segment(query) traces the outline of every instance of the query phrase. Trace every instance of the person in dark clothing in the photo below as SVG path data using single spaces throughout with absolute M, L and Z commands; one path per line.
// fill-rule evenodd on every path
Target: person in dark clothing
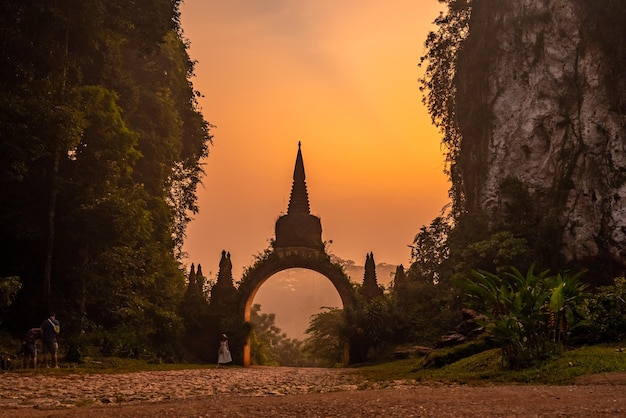
M 41 326 L 42 332 L 42 337 L 43 359 L 47 368 L 50 363 L 52 363 L 52 367 L 58 368 L 58 344 L 56 336 L 60 331 L 60 324 L 56 317 L 55 313 L 51 312 L 48 318 L 42 322 Z
M 31 328 L 26 334 L 22 343 L 23 365 L 24 368 L 33 367 L 31 368 L 36 369 L 37 365 L 37 340 L 40 340 L 42 337 L 42 328 Z

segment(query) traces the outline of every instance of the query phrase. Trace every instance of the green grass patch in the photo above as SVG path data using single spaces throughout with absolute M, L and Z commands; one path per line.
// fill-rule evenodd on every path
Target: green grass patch
M 460 360 L 488 350 L 494 347 L 487 338 L 480 338 L 480 339 L 451 347 L 448 347 L 436 350 L 430 353 L 423 365 L 424 368 L 439 368 L 449 364 L 452 364 Z
M 512 384 L 545 384 L 558 385 L 571 384 L 579 377 L 596 373 L 617 372 L 626 372 L 626 352 L 615 346 L 599 345 L 597 346 L 581 347 L 563 352 L 561 356 L 536 367 L 519 370 L 507 370 L 503 368 L 501 354 L 499 349 L 492 349 L 462 359 L 440 368 L 422 368 L 423 358 L 401 360 L 377 365 L 358 368 L 364 377 L 371 381 L 414 380 L 426 383 L 433 383 L 437 382 L 451 384 L 484 385 L 493 383 Z

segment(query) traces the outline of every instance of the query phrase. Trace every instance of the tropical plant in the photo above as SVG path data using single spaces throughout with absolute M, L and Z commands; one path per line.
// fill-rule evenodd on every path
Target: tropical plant
M 503 361 L 506 366 L 513 369 L 518 369 L 532 366 L 557 354 L 564 348 L 571 330 L 582 324 L 581 307 L 582 303 L 589 295 L 585 293 L 586 285 L 580 283 L 581 272 L 573 275 L 563 274 L 549 275 L 549 269 L 535 275 L 533 264 L 524 276 L 518 269 L 511 267 L 509 271 L 499 275 L 483 271 L 473 271 L 473 280 L 466 280 L 462 285 L 467 291 L 476 309 L 488 318 L 484 323 L 487 332 L 501 346 Z

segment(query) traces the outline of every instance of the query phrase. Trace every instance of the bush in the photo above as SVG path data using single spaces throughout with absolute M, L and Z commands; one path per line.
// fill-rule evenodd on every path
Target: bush
M 479 271 L 473 271 L 474 279 L 466 281 L 464 285 L 473 301 L 476 309 L 488 318 L 484 323 L 487 332 L 501 346 L 503 361 L 508 368 L 517 369 L 533 366 L 557 354 L 564 348 L 572 329 L 582 324 L 582 303 L 589 295 L 584 292 L 587 287 L 579 282 L 582 272 L 575 275 L 550 275 L 548 270 L 536 275 L 532 265 L 524 276 L 515 267 L 500 275 Z
M 626 277 L 615 278 L 614 285 L 599 287 L 594 295 L 585 301 L 583 308 L 588 320 L 584 327 L 574 335 L 577 341 L 587 343 L 612 342 L 620 342 L 624 340 L 626 336 Z

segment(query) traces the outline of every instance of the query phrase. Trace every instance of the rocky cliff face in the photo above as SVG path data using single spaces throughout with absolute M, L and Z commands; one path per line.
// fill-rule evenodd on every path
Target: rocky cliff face
M 606 29 L 617 14 L 605 7 L 625 8 L 619 2 L 603 1 L 606 13 L 601 16 L 585 4 L 594 2 L 579 0 L 518 0 L 514 1 L 474 0 L 469 36 L 459 56 L 458 73 L 457 113 L 462 136 L 459 164 L 462 174 L 468 209 L 485 211 L 492 226 L 506 224 L 513 213 L 525 207 L 523 215 L 530 226 L 556 231 L 551 238 L 565 261 L 604 259 L 626 266 L 626 135 L 624 65 L 622 51 L 626 35 L 620 26 Z

